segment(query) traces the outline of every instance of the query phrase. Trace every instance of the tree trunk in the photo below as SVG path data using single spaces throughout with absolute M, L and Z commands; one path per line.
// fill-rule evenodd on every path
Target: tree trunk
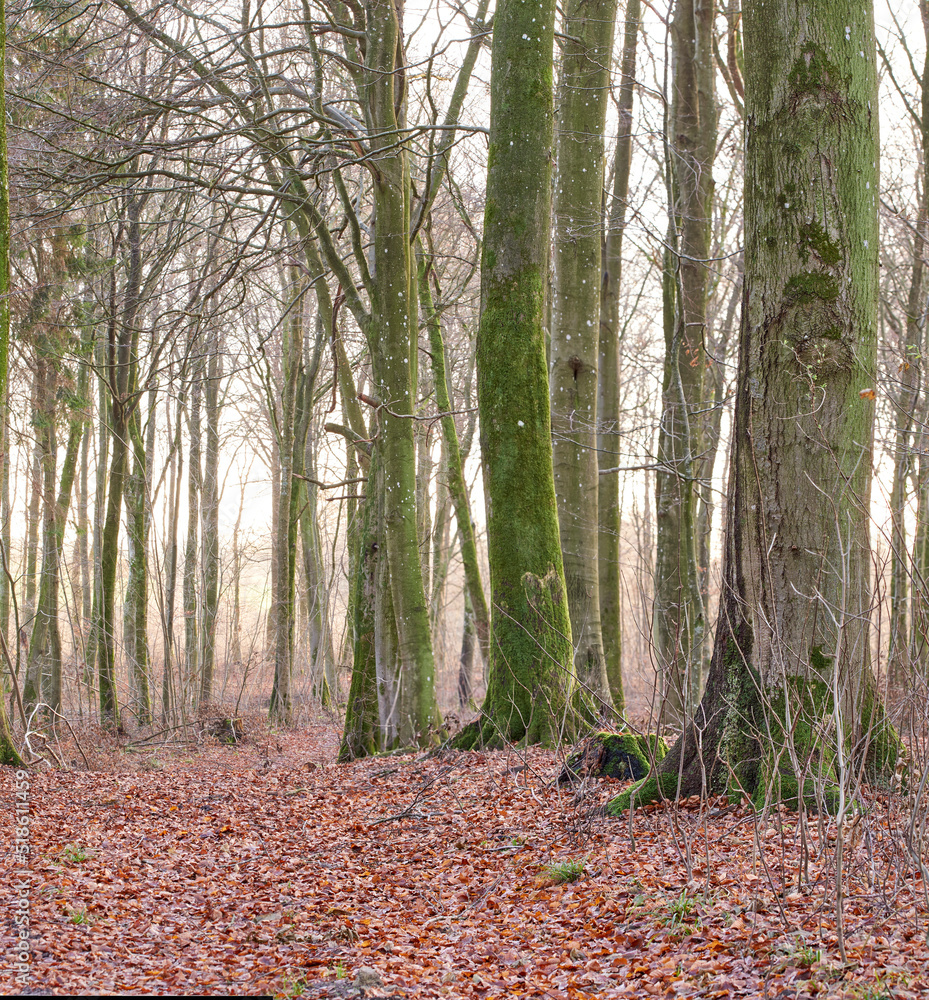
M 206 425 L 206 446 L 204 455 L 201 506 L 200 510 L 201 526 L 202 613 L 200 639 L 200 703 L 208 703 L 213 699 L 220 573 L 219 528 L 219 506 L 220 498 L 219 465 L 220 446 L 219 425 L 221 413 L 220 384 L 222 377 L 222 344 L 218 332 L 211 328 L 204 395 L 204 413 Z
M 461 556 L 477 634 L 483 657 L 487 658 L 489 654 L 490 617 L 480 574 L 477 546 L 464 474 L 464 467 L 453 410 L 440 317 L 435 309 L 430 284 L 432 273 L 431 259 L 422 255 L 419 268 L 419 297 L 428 331 L 437 407 L 440 413 L 447 458 L 447 487 L 452 499 L 461 547 Z
M 179 516 L 182 499 L 183 467 L 182 427 L 185 404 L 183 389 L 175 409 L 176 419 L 173 444 L 169 458 L 167 512 L 167 536 L 166 543 L 163 624 L 163 637 L 164 657 L 162 683 L 162 717 L 165 722 L 172 719 L 178 707 L 178 695 L 183 689 L 181 678 L 176 676 L 177 646 L 174 627 L 179 555 Z
M 23 586 L 23 601 L 21 627 L 31 624 L 35 609 L 36 598 L 42 486 L 42 444 L 37 434 L 32 454 L 29 484 L 30 491 L 26 530 L 25 570 Z M 35 378 L 32 425 L 41 424 L 37 400 L 41 391 L 39 385 L 40 375 L 37 371 Z
M 376 450 L 369 467 L 366 497 L 359 511 L 360 524 L 349 534 L 356 540 L 355 569 L 351 577 L 352 592 L 351 596 L 353 663 L 343 736 L 339 756 L 341 762 L 377 753 L 384 745 L 380 723 L 377 648 L 377 623 L 375 614 L 379 564 L 384 558 L 379 542 L 375 479 L 379 474 L 380 460 Z
M 119 727 L 119 709 L 116 685 L 116 581 L 119 556 L 119 531 L 128 461 L 131 419 L 136 406 L 138 333 L 136 321 L 140 298 L 142 275 L 141 230 L 140 221 L 141 199 L 132 194 L 127 201 L 125 231 L 128 252 L 125 287 L 120 317 L 115 315 L 115 293 L 111 298 L 112 320 L 111 324 L 107 376 L 110 393 L 110 410 L 112 434 L 112 456 L 110 464 L 106 512 L 101 543 L 102 593 L 100 622 L 99 664 L 100 712 L 103 723 Z
M 714 5 L 708 0 L 677 0 L 672 30 L 673 70 L 669 159 L 669 234 L 665 262 L 665 361 L 656 483 L 657 536 L 654 614 L 654 638 L 657 658 L 665 676 L 665 720 L 680 725 L 692 712 L 699 698 L 706 627 L 697 569 L 697 481 L 700 474 L 702 443 L 700 412 L 703 404 L 709 255 L 712 217 L 712 169 L 716 138 L 713 36 Z
M 891 498 L 891 516 L 892 520 L 890 641 L 888 652 L 888 665 L 891 678 L 900 683 L 904 678 L 911 654 L 923 646 L 920 636 L 926 634 L 922 625 L 924 597 L 915 599 L 908 630 L 909 579 L 915 569 L 908 551 L 906 531 L 907 492 L 914 470 L 914 423 L 925 372 L 922 355 L 925 319 L 925 273 L 927 249 L 929 245 L 929 195 L 925 186 L 929 180 L 929 87 L 929 51 L 925 54 L 921 81 L 920 164 L 917 180 L 919 212 L 915 225 L 912 267 L 906 313 L 905 338 L 901 348 L 898 369 L 899 388 L 895 408 L 894 474 Z M 925 42 L 929 42 L 929 3 L 920 2 Z M 924 507 L 927 486 L 920 484 L 917 506 Z M 918 552 L 926 549 L 926 538 L 919 538 L 913 548 Z M 928 530 L 919 522 L 916 534 Z M 927 580 L 917 572 L 913 574 L 915 580 Z M 925 426 L 926 405 L 921 413 Z M 919 658 L 924 658 L 924 651 L 920 650 Z
M 604 470 L 618 466 L 621 446 L 620 295 L 622 284 L 622 251 L 627 207 L 632 151 L 632 120 L 637 46 L 641 14 L 641 0 L 628 0 L 626 7 L 619 96 L 619 129 L 614 161 L 613 190 L 606 215 L 607 227 L 602 249 L 602 276 L 599 333 L 598 388 L 598 434 L 599 468 Z M 621 527 L 620 484 L 618 473 L 599 475 L 598 500 L 598 561 L 601 628 L 605 667 L 614 707 L 622 716 L 625 706 L 622 672 L 622 583 L 619 564 Z
M 372 371 L 376 392 L 384 405 L 379 415 L 385 491 L 384 504 L 386 553 L 402 674 L 397 739 L 398 745 L 425 744 L 432 741 L 431 731 L 438 721 L 430 624 L 418 545 L 416 499 L 416 471 L 413 426 L 413 380 L 411 356 L 417 342 L 411 320 L 415 290 L 411 269 L 409 176 L 398 116 L 404 104 L 403 75 L 396 72 L 403 60 L 402 35 L 397 12 L 391 0 L 372 0 L 368 7 L 367 84 L 372 133 L 371 143 L 377 166 L 374 184 L 374 210 L 372 315 L 368 340 L 372 350 Z
M 745 6 L 746 89 L 745 278 L 721 607 L 707 688 L 697 714 L 653 777 L 613 801 L 611 811 L 664 794 L 727 791 L 762 802 L 805 800 L 819 807 L 843 810 L 856 776 L 890 777 L 901 744 L 883 712 L 870 667 L 871 570 L 869 536 L 878 269 L 876 72 L 871 4 L 852 13 L 820 0 L 753 0 Z
M 182 588 L 182 597 L 185 638 L 184 678 L 181 686 L 182 700 L 185 705 L 196 700 L 195 693 L 199 694 L 199 657 L 200 651 L 198 615 L 199 611 L 197 582 L 199 574 L 198 556 L 199 548 L 199 512 L 202 487 L 201 430 L 202 389 L 203 363 L 198 363 L 192 371 L 189 397 L 188 434 L 189 438 L 187 520 Z
M 140 724 L 146 725 L 152 721 L 152 707 L 148 645 L 148 538 L 150 522 L 149 478 L 151 467 L 151 457 L 145 439 L 151 437 L 153 443 L 156 395 L 152 389 L 149 394 L 148 414 L 144 437 L 140 408 L 136 407 L 133 412 L 129 429 L 132 452 L 132 473 L 126 477 L 125 504 L 126 510 L 128 575 L 124 605 L 124 647 L 129 664 L 131 689 L 137 718 Z
M 10 322 L 9 298 L 10 286 L 10 235 L 9 194 L 4 71 L 6 50 L 5 2 L 0 0 L 0 406 L 4 406 L 0 417 L 6 427 L 7 419 L 6 401 L 8 397 L 8 370 Z M 22 767 L 24 763 L 14 744 L 4 698 L 0 696 L 0 764 Z M 8 459 L 5 450 L 0 456 L 5 469 Z M 5 647 L 5 634 L 2 638 Z
M 477 343 L 478 389 L 493 613 L 488 687 L 479 724 L 464 730 L 455 741 L 460 748 L 509 741 L 556 742 L 574 731 L 572 704 L 575 687 L 572 640 L 559 536 L 552 464 L 550 408 L 543 325 L 548 268 L 553 132 L 552 58 L 555 9 L 552 0 L 544 0 L 538 8 L 512 0 L 501 0 L 495 15 L 491 78 L 491 126 L 482 265 L 482 312 Z
M 90 627 L 84 655 L 85 675 L 89 698 L 92 692 L 94 671 L 96 666 L 100 639 L 100 628 L 103 592 L 102 549 L 107 477 L 109 461 L 109 412 L 105 377 L 97 377 L 97 417 L 95 471 L 95 490 L 93 520 L 92 556 L 93 570 L 93 588 Z M 98 338 L 94 345 L 95 363 L 99 372 L 105 371 L 107 345 L 103 338 Z
M 22 700 L 28 711 L 42 698 L 55 711 L 61 712 L 62 676 L 61 640 L 58 621 L 61 562 L 65 528 L 85 425 L 83 413 L 71 414 L 68 439 L 56 498 L 56 443 L 54 429 L 54 411 L 50 429 L 44 445 L 44 465 L 45 521 L 43 533 L 43 562 L 36 616 L 29 649 L 29 662 Z M 53 381 L 49 386 L 50 391 L 54 389 Z M 54 397 L 49 402 L 54 407 Z
M 295 482 L 295 437 L 298 384 L 302 372 L 304 290 L 302 277 L 296 268 L 291 268 L 288 301 L 291 313 L 282 324 L 281 398 L 277 415 L 276 437 L 280 469 L 280 484 L 277 496 L 276 534 L 273 539 L 276 585 L 272 598 L 274 627 L 274 678 L 271 695 L 270 718 L 277 723 L 289 725 L 292 718 L 291 682 L 293 665 L 296 553 Z
M 565 9 L 557 145 L 557 176 L 554 195 L 554 254 L 551 338 L 551 399 L 555 485 L 577 679 L 604 711 L 612 706 L 601 633 L 599 580 L 597 416 L 602 236 L 603 141 L 617 0 L 569 0 Z

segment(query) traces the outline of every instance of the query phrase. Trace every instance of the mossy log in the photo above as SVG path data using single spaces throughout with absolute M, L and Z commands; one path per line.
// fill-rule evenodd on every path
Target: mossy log
M 656 734 L 617 733 L 604 731 L 595 733 L 572 751 L 558 779 L 558 785 L 587 778 L 611 777 L 620 780 L 640 780 L 645 778 L 656 764 L 664 758 L 669 749 L 664 739 Z

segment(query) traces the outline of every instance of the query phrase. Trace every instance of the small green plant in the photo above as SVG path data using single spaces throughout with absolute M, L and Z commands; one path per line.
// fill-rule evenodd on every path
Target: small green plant
M 679 896 L 668 903 L 668 912 L 662 922 L 672 930 L 679 931 L 689 925 L 697 902 L 693 897 L 689 897 L 685 888 Z
M 303 996 L 307 987 L 306 979 L 302 976 L 294 976 L 288 972 L 284 975 L 280 990 L 280 995 L 289 998 L 294 998 Z
M 335 978 L 340 980 L 347 978 L 348 974 L 344 964 L 341 960 L 337 960 L 334 965 Z
M 573 859 L 560 862 L 555 862 L 543 866 L 543 875 L 557 884 L 570 883 L 580 878 L 584 871 L 585 863 L 584 859 Z
M 809 968 L 814 964 L 822 961 L 823 954 L 821 950 L 810 946 L 805 946 L 795 951 L 792 957 L 792 961 L 795 967 L 800 968 Z
M 893 994 L 888 986 L 882 983 L 876 983 L 872 985 L 864 985 L 856 987 L 850 995 L 855 1000 L 893 1000 Z
M 91 921 L 87 913 L 86 907 L 77 908 L 69 906 L 66 908 L 70 921 L 76 925 L 89 925 Z
M 92 855 L 84 846 L 78 843 L 68 843 L 59 854 L 59 856 L 65 864 L 79 864 L 87 860 Z

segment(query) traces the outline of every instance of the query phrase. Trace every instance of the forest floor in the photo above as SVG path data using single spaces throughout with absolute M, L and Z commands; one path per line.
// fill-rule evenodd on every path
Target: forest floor
M 843 902 L 837 907 L 834 822 L 781 811 L 765 815 L 719 800 L 650 807 L 616 821 L 593 812 L 621 787 L 607 779 L 579 791 L 555 785 L 564 755 L 540 749 L 384 757 L 337 766 L 338 729 L 324 722 L 293 733 L 274 733 L 254 722 L 239 746 L 225 746 L 208 737 L 181 746 L 119 743 L 99 730 L 83 730 L 56 751 L 68 769 L 35 766 L 27 774 L 31 824 L 29 869 L 16 871 L 13 850 L 14 771 L 0 768 L 4 854 L 0 884 L 0 992 L 13 993 L 442 998 L 531 997 L 921 997 L 929 990 L 927 887 L 906 846 L 910 817 L 901 803 L 879 797 L 845 837 Z M 27 900 L 32 943 L 28 985 L 18 979 L 13 949 L 18 893 Z

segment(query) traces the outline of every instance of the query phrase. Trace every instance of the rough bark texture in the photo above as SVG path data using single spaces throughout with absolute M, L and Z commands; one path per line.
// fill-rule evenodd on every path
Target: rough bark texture
M 861 770 L 876 779 L 892 772 L 900 744 L 883 711 L 870 667 L 869 618 L 871 606 L 869 528 L 877 294 L 877 90 L 871 5 L 849 11 L 825 0 L 755 0 L 745 6 L 746 86 L 746 266 L 721 609 L 707 689 L 695 717 L 652 778 L 611 803 L 611 812 L 656 796 L 734 789 L 760 802 L 770 799 L 836 809 Z
M 556 149 L 557 175 L 554 196 L 554 239 L 553 298 L 551 308 L 551 396 L 554 473 L 560 531 L 578 681 L 606 709 L 612 706 L 601 633 L 598 558 L 598 497 L 597 418 L 599 323 L 600 318 L 603 145 L 616 0 L 571 0 L 566 4 Z
M 482 263 L 482 313 L 477 342 L 478 386 L 492 600 L 491 642 L 488 687 L 479 723 L 464 730 L 454 742 L 461 747 L 514 740 L 555 742 L 574 724 L 571 700 L 575 684 L 571 635 L 558 530 L 552 464 L 549 395 L 543 326 L 551 203 L 551 167 L 553 132 L 552 70 L 554 2 L 543 0 L 539 6 L 514 0 L 502 0 L 495 15 L 491 78 L 491 125 Z
M 617 145 L 615 150 L 613 191 L 605 212 L 606 230 L 602 250 L 602 276 L 599 333 L 598 408 L 598 431 L 597 442 L 600 470 L 618 467 L 621 447 L 620 302 L 619 297 L 622 279 L 622 252 L 631 166 L 633 110 L 637 44 L 642 6 L 638 0 L 627 0 L 618 102 L 619 116 Z M 614 472 L 598 476 L 598 562 L 601 629 L 605 667 L 614 707 L 621 716 L 626 706 L 622 678 L 622 584 L 619 564 L 621 524 L 619 475 Z
M 669 137 L 669 231 L 665 261 L 664 290 L 665 359 L 656 487 L 656 555 L 654 620 L 655 651 L 665 678 L 665 710 L 667 722 L 682 723 L 685 712 L 691 713 L 699 695 L 706 626 L 697 570 L 696 509 L 702 442 L 700 413 L 704 396 L 706 312 L 713 181 L 712 168 L 716 137 L 713 38 L 714 5 L 708 0 L 677 0 L 672 28 L 672 95 Z

